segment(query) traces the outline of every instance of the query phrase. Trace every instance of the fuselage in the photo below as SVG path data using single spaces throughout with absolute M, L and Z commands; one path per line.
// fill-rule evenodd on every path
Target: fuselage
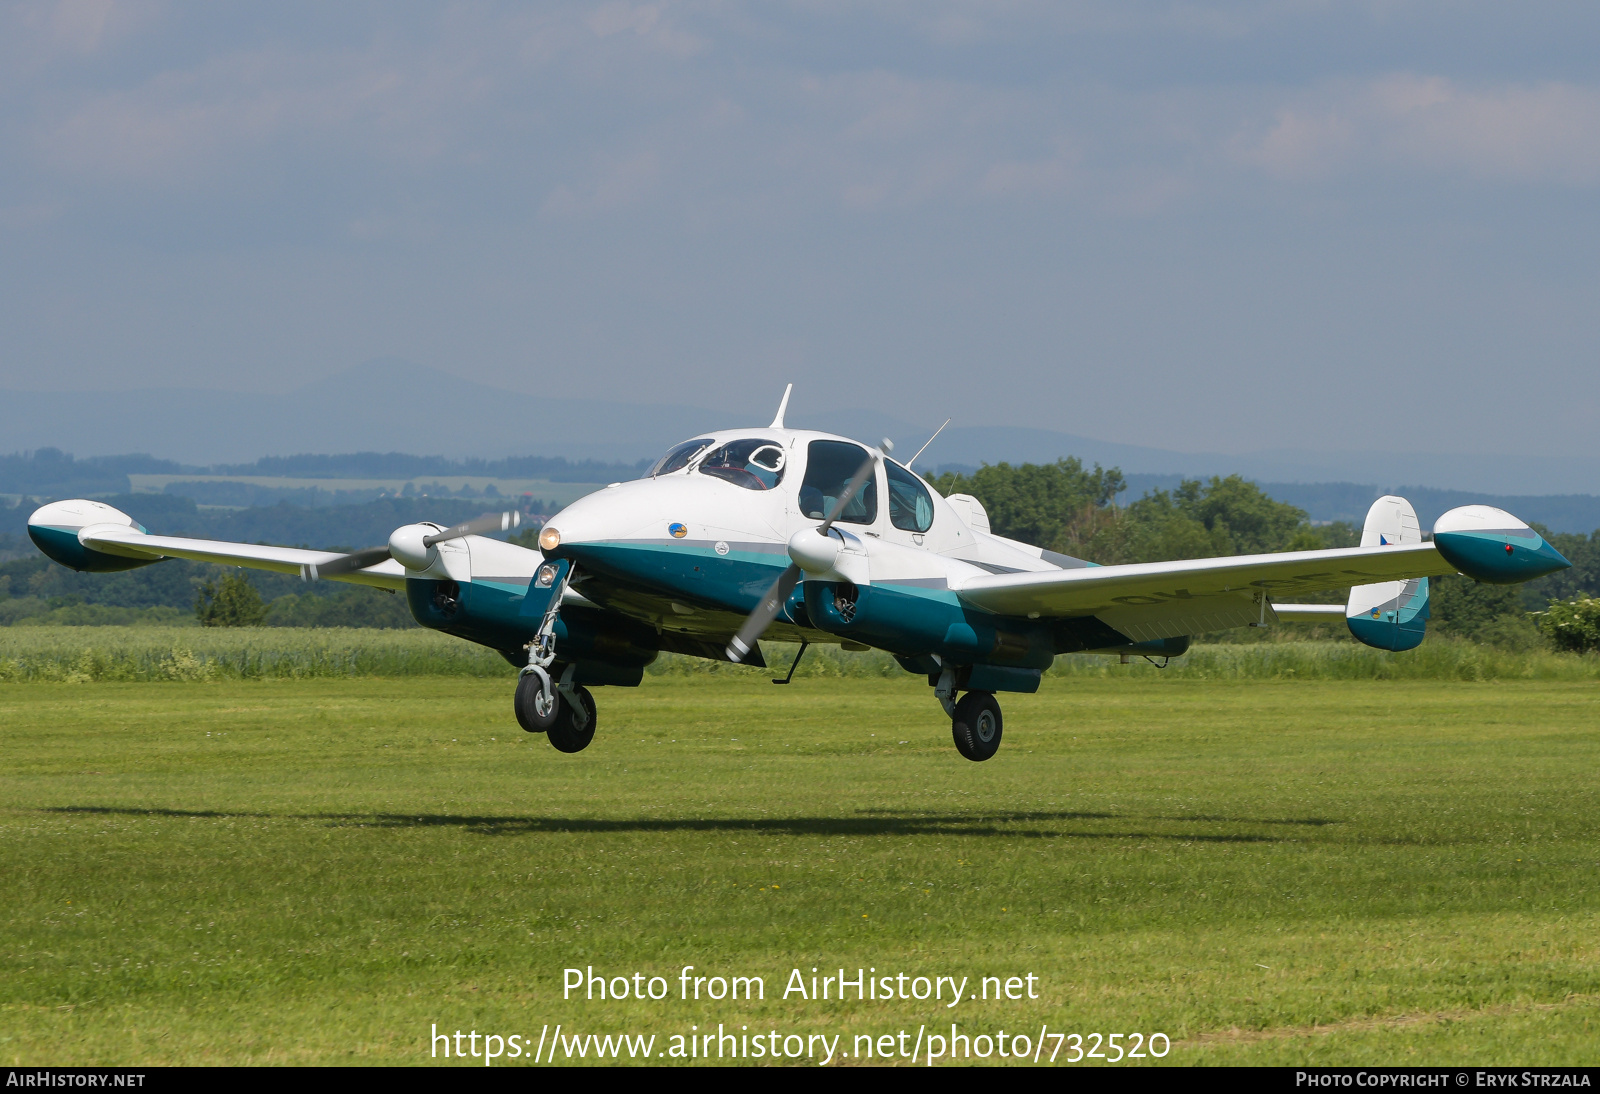
M 1092 615 L 1070 618 L 1012 617 L 964 603 L 955 590 L 977 576 L 1080 568 L 1091 564 L 991 534 L 980 502 L 963 494 L 944 498 L 902 465 L 842 436 L 769 426 L 707 433 L 674 447 L 647 475 L 584 496 L 548 520 L 538 550 L 476 535 L 448 538 L 424 550 L 420 540 L 443 529 L 435 525 L 406 526 L 391 535 L 389 559 L 337 578 L 403 592 L 418 623 L 494 648 L 519 665 L 540 626 L 551 594 L 540 592 L 539 575 L 555 562 L 572 566 L 556 623 L 560 654 L 596 682 L 637 682 L 638 672 L 663 650 L 725 660 L 728 641 L 792 561 L 806 570 L 766 634 L 778 640 L 824 642 L 890 651 L 910 671 L 932 673 L 949 664 L 1024 670 L 1036 678 L 1057 653 L 1094 649 L 1176 653 L 1187 643 L 1135 643 Z M 125 531 L 132 518 L 94 502 L 60 502 L 39 509 L 29 528 L 42 550 L 77 569 L 114 570 L 158 560 L 145 542 L 179 556 L 227 562 L 231 546 L 139 536 L 135 543 L 98 539 L 111 554 L 82 547 L 79 539 L 99 527 Z M 303 550 L 251 547 L 252 565 L 293 573 L 337 558 Z M 862 489 L 841 508 L 847 484 L 870 454 L 873 468 Z M 826 540 L 817 531 L 831 513 L 836 519 Z M 810 562 L 824 544 L 827 565 Z
M 644 622 L 665 635 L 723 645 L 791 560 L 790 541 L 820 525 L 870 450 L 848 438 L 806 430 L 755 428 L 710 432 L 674 448 L 647 476 L 587 495 L 557 514 L 546 524 L 545 555 L 572 560 L 578 593 L 591 602 Z M 874 470 L 858 496 L 836 518 L 837 560 L 828 573 L 808 573 L 779 613 L 769 637 L 878 647 L 917 662 L 919 670 L 934 671 L 942 660 L 994 660 L 1034 669 L 1046 668 L 1057 651 L 1124 646 L 1127 640 L 1094 619 L 1041 622 L 1005 619 L 964 606 L 953 591 L 965 579 L 982 574 L 1052 570 L 1089 564 L 990 534 L 975 499 L 957 498 L 968 518 L 918 476 L 888 457 L 873 456 Z

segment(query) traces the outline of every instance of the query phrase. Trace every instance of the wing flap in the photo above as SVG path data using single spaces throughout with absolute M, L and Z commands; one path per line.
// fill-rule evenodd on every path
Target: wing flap
M 1231 594 L 1226 596 L 1208 597 L 1173 603 L 1123 605 L 1096 613 L 1097 618 L 1136 642 L 1150 641 L 1229 629 L 1259 623 L 1271 624 L 1278 620 L 1270 602 L 1263 608 L 1258 597 L 1247 594 Z
M 126 525 L 102 524 L 83 528 L 77 535 L 83 546 L 105 553 L 133 558 L 177 558 L 260 569 L 289 574 L 300 574 L 303 566 L 323 564 L 343 556 L 336 552 L 148 535 Z M 335 576 L 328 579 L 394 590 L 405 588 L 405 571 L 396 561 L 390 559 L 366 569 Z
M 1256 593 L 1289 594 L 1457 572 L 1430 543 L 1216 558 L 1053 571 L 972 576 L 955 589 L 963 602 L 998 614 L 1034 617 L 1102 616 L 1131 608 L 1148 609 L 1128 616 L 1150 622 L 1168 614 L 1156 609 L 1167 608 L 1174 618 L 1205 613 L 1197 601 L 1218 600 L 1218 613 L 1237 613 L 1239 596 L 1254 598 Z

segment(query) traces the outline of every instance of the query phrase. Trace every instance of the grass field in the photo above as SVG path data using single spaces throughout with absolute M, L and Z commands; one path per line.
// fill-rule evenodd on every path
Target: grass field
M 654 675 L 640 689 L 600 691 L 601 732 L 587 753 L 565 757 L 511 723 L 506 678 L 344 678 L 0 683 L 0 939 L 0 1059 L 7 1063 L 429 1062 L 429 1026 L 538 1038 L 545 1024 L 583 1033 L 688 1033 L 690 1025 L 835 1036 L 844 1055 L 860 1036 L 932 1029 L 1166 1033 L 1174 1063 L 1592 1063 L 1600 1039 L 1600 690 L 1591 679 L 1486 682 L 1099 678 L 1083 672 L 1006 701 L 1006 745 L 985 765 L 961 761 L 926 686 L 913 677 L 805 678 L 783 689 L 746 674 Z M 1036 1001 L 812 1003 L 780 996 L 792 968 L 936 976 L 1038 976 Z M 592 965 L 610 975 L 662 975 L 674 994 L 663 1002 L 561 1000 L 562 969 Z M 681 966 L 705 975 L 763 975 L 765 1002 L 677 1001 Z

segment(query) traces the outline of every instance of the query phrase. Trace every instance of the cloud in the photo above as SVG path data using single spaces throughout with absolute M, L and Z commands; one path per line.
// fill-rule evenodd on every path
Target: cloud
M 1514 84 L 1468 87 L 1439 76 L 1393 74 L 1354 85 L 1320 91 L 1291 106 L 1280 107 L 1264 133 L 1236 137 L 1232 145 L 1237 157 L 1284 178 L 1306 178 L 1379 165 L 1461 174 L 1482 179 L 1588 187 L 1600 182 L 1600 88 L 1568 83 Z
M 657 50 L 681 57 L 693 56 L 707 48 L 709 42 L 701 36 L 682 30 L 665 17 L 666 5 L 662 3 L 638 4 L 614 2 L 601 5 L 587 17 L 587 25 L 598 37 L 605 38 L 620 34 L 630 34 Z
M 1027 195 L 1062 195 L 1074 181 L 1081 154 L 1064 139 L 1056 139 L 1054 153 L 1048 157 L 1032 159 L 1007 159 L 992 164 L 983 174 L 978 183 L 979 189 L 986 194 L 998 196 Z
M 622 159 L 600 165 L 589 182 L 583 185 L 561 184 L 555 187 L 540 208 L 541 215 L 559 219 L 579 217 L 616 210 L 643 200 L 656 185 L 660 176 L 659 156 L 653 151 L 645 150 Z
M 135 86 L 88 95 L 48 127 L 39 141 L 48 160 L 62 170 L 107 181 L 124 180 L 185 189 L 208 183 L 286 140 L 305 146 L 344 138 L 372 153 L 426 158 L 438 154 L 443 142 L 438 126 L 431 124 L 439 106 L 428 104 L 429 75 L 382 63 L 381 58 L 288 53 L 269 49 L 215 58 L 193 69 L 163 72 Z

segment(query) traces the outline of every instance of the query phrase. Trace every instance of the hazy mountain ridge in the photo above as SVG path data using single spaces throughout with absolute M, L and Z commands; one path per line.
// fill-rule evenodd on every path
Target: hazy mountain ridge
M 421 365 L 392 359 L 372 361 L 287 393 L 269 395 L 185 389 L 155 389 L 94 393 L 9 391 L 0 400 L 0 451 L 58 447 L 91 458 L 129 452 L 151 452 L 153 459 L 190 467 L 233 465 L 314 452 L 432 452 L 450 460 L 555 457 L 631 465 L 657 456 L 671 444 L 706 430 L 746 424 L 756 428 L 770 420 L 771 410 L 739 414 L 688 405 L 645 405 L 599 399 L 541 397 L 476 384 Z M 923 463 L 1047 462 L 1068 454 L 1132 474 L 1175 475 L 1241 474 L 1264 482 L 1430 483 L 1439 488 L 1518 497 L 1600 491 L 1600 456 L 1582 460 L 1494 453 L 1336 452 L 1273 450 L 1234 454 L 1185 452 L 1119 443 L 1046 429 L 964 425 L 957 420 L 929 448 Z M 868 440 L 889 436 L 909 459 L 939 424 L 911 422 L 869 409 L 838 405 L 831 395 L 800 386 L 790 407 L 788 424 L 834 431 Z
M 137 498 L 140 505 L 159 505 L 154 498 L 171 498 L 186 515 L 198 504 L 283 513 L 283 507 L 333 509 L 349 514 L 378 499 L 425 503 L 423 498 L 392 498 L 392 491 L 328 489 L 213 480 L 168 482 L 161 494 L 132 493 L 124 465 L 134 474 L 175 473 L 251 475 L 306 478 L 365 475 L 396 478 L 412 475 L 425 484 L 427 476 L 540 474 L 552 482 L 599 483 L 636 477 L 648 467 L 648 460 L 632 465 L 542 457 L 509 458 L 497 461 L 371 453 L 263 459 L 254 464 L 192 469 L 168 462 L 169 471 L 145 456 L 103 457 L 80 461 L 53 449 L 40 453 L 0 457 L 0 493 L 36 498 L 119 495 Z M 1374 484 L 1258 482 L 1271 497 L 1303 508 L 1313 521 L 1346 521 L 1359 525 L 1374 498 L 1393 491 L 1411 500 L 1425 528 L 1450 507 L 1476 503 L 1494 505 L 1558 532 L 1586 533 L 1600 527 L 1600 497 L 1589 495 L 1496 495 L 1412 485 L 1388 490 Z M 545 513 L 561 506 L 545 498 L 515 498 L 486 494 L 448 497 L 436 493 L 433 502 L 490 508 L 510 502 Z M 1183 475 L 1127 473 L 1128 488 L 1118 499 L 1123 504 L 1151 490 L 1176 487 Z M 0 509 L 0 534 L 23 534 L 32 503 Z M 923 465 L 921 470 L 972 470 L 972 464 Z M 277 538 L 266 526 L 259 526 L 255 538 Z

